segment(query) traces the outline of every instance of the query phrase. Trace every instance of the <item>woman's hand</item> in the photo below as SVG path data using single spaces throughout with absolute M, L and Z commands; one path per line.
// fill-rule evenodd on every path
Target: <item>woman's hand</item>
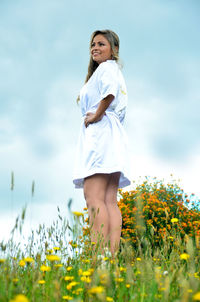
M 86 113 L 86 116 L 84 120 L 85 127 L 87 128 L 89 124 L 90 124 L 100 121 L 105 113 L 104 113 L 98 118 L 96 117 L 96 113 L 95 113 L 90 112 Z

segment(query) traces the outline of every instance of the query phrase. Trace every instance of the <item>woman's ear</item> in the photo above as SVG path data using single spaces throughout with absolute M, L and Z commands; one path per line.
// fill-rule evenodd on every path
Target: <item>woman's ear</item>
M 115 46 L 115 48 L 118 54 L 119 51 L 119 47 L 117 46 Z

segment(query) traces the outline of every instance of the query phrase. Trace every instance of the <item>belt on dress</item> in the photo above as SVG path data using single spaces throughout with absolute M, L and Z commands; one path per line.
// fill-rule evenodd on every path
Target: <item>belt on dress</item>
M 119 118 L 119 117 L 115 112 L 111 111 L 105 111 L 105 115 L 109 114 L 114 115 L 118 120 Z M 89 112 L 94 113 L 96 112 L 96 110 L 94 111 L 87 111 L 83 116 L 82 114 L 82 118 L 85 118 L 87 113 Z

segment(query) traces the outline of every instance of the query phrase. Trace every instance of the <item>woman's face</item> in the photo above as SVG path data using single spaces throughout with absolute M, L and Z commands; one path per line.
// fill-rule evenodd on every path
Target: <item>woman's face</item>
M 94 37 L 94 38 L 91 45 L 91 55 L 94 61 L 95 61 L 99 64 L 106 61 L 107 60 L 111 59 L 112 53 L 110 44 L 106 38 L 103 35 L 99 34 Z

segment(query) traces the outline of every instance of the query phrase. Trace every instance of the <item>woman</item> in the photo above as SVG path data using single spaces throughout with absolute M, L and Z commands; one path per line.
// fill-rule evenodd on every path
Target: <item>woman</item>
M 83 188 L 88 210 L 91 229 L 91 240 L 97 243 L 99 235 L 104 238 L 101 242 L 101 248 L 105 247 L 110 242 L 110 249 L 113 256 L 118 249 L 120 240 L 122 220 L 121 214 L 117 204 L 117 195 L 118 187 L 123 188 L 131 183 L 127 176 L 126 163 L 127 158 L 126 153 L 126 136 L 122 124 L 124 119 L 127 102 L 126 86 L 121 72 L 117 63 L 119 50 L 119 38 L 112 30 L 97 30 L 91 35 L 90 50 L 90 60 L 85 84 L 80 92 L 80 104 L 83 117 L 78 144 L 73 182 L 76 188 Z

